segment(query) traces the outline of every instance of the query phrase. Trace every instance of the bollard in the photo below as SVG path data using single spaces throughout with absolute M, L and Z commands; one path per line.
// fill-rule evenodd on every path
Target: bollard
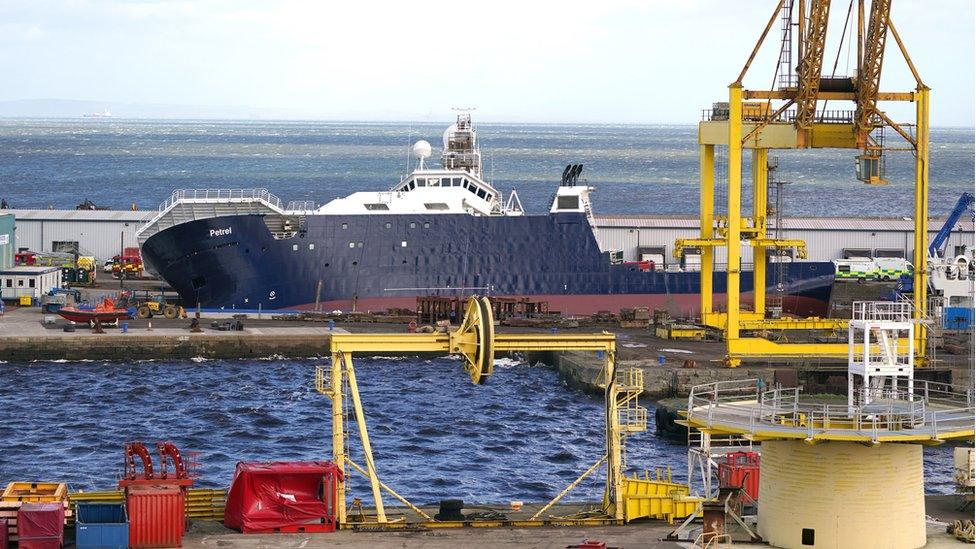
M 153 330 L 152 325 L 151 319 L 150 321 L 149 319 L 147 327 L 147 331 L 151 331 Z

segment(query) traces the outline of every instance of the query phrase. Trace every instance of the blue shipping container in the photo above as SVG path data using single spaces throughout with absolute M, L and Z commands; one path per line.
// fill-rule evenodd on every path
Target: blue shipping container
M 76 508 L 76 546 L 80 549 L 127 549 L 129 541 L 129 524 L 124 504 L 106 503 L 77 503 Z
M 972 308 L 968 307 L 945 307 L 943 310 L 943 326 L 945 329 L 964 330 L 968 329 L 973 326 L 974 316 L 974 312 Z

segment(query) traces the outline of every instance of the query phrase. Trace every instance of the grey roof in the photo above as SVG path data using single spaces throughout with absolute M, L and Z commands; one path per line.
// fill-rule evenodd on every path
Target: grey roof
M 17 220 L 71 221 L 101 221 L 124 222 L 139 222 L 157 212 L 153 210 L 143 210 L 139 211 L 123 210 L 64 210 L 42 209 L 12 209 L 8 210 L 0 210 L 0 212 L 13 214 Z
M 913 231 L 914 225 L 911 218 L 893 217 L 859 218 L 837 217 L 797 217 L 783 219 L 783 229 L 802 230 L 870 231 Z M 673 229 L 698 229 L 698 218 L 690 216 L 610 216 L 596 215 L 595 219 L 597 227 L 614 228 L 650 228 Z M 929 231 L 938 231 L 945 222 L 945 218 L 933 218 L 929 218 Z M 957 224 L 964 230 L 973 231 L 975 226 L 971 219 L 964 219 Z
M 23 265 L 19 266 L 14 266 L 8 269 L 0 270 L 0 275 L 6 275 L 11 276 L 22 275 L 43 274 L 55 271 L 60 271 L 61 268 L 57 266 L 26 266 Z

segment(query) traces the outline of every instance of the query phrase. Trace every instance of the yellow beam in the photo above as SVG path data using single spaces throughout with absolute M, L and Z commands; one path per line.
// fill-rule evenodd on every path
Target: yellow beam
M 848 328 L 849 320 L 843 319 L 833 319 L 811 318 L 796 319 L 792 318 L 780 318 L 778 319 L 754 319 L 740 320 L 739 326 L 743 330 L 755 331 L 762 330 L 812 330 L 835 331 L 843 331 Z
M 755 239 L 764 240 L 766 235 L 767 196 L 768 174 L 767 170 L 768 154 L 768 149 L 758 148 L 753 150 L 752 166 L 753 208 L 752 220 L 755 231 Z M 758 247 L 753 246 L 753 294 L 754 298 L 753 309 L 756 314 L 765 315 L 766 292 L 766 263 L 767 259 L 765 247 Z
M 738 338 L 738 324 L 740 309 L 740 289 L 741 251 L 740 245 L 741 217 L 741 204 L 742 120 L 741 116 L 742 102 L 742 86 L 733 84 L 729 89 L 728 152 L 728 196 L 727 212 L 729 221 L 726 239 L 727 243 L 727 314 L 729 319 L 726 337 L 729 342 Z
M 914 221 L 914 262 L 916 266 L 914 270 L 914 311 L 913 318 L 920 320 L 927 316 L 927 269 L 922 267 L 927 263 L 928 215 L 929 155 L 929 112 L 930 90 L 923 88 L 918 91 L 919 100 L 916 104 L 916 125 L 915 186 Z M 926 361 L 926 346 L 927 334 L 924 324 L 919 323 L 915 333 L 915 356 L 923 365 Z
M 353 353 L 364 352 L 385 352 L 408 353 L 414 352 L 451 353 L 450 334 L 386 334 L 333 334 L 331 344 L 335 352 Z M 604 333 L 547 334 L 520 333 L 516 334 L 495 334 L 495 351 L 612 351 L 615 347 L 615 334 Z
M 788 100 L 797 98 L 797 90 L 744 90 L 743 95 L 745 100 L 756 99 Z M 916 92 L 878 92 L 877 97 L 879 101 L 899 101 L 912 102 L 916 100 L 917 96 Z M 856 101 L 856 93 L 850 92 L 826 92 L 822 91 L 818 93 L 818 100 L 843 100 Z
M 803 259 L 807 258 L 807 249 L 805 240 L 795 239 L 782 239 L 763 238 L 751 240 L 752 245 L 757 248 L 795 249 L 796 249 L 798 258 Z
M 700 145 L 700 181 L 701 185 L 700 198 L 700 239 L 705 240 L 711 239 L 713 235 L 714 201 L 714 145 Z M 701 314 L 711 313 L 713 306 L 713 274 L 715 253 L 712 246 L 703 246 L 700 248 L 701 254 L 700 284 L 701 304 Z

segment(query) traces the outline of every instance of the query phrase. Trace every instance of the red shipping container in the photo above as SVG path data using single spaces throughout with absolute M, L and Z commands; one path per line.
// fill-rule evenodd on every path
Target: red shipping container
M 183 535 L 185 531 L 185 494 L 179 486 L 161 484 L 160 485 L 129 486 L 126 491 L 126 504 L 129 521 L 129 545 L 133 548 L 158 548 L 181 547 Z
M 59 549 L 63 544 L 64 533 L 65 511 L 63 503 L 23 503 L 18 511 L 17 520 L 18 547 L 26 549 Z
M 759 453 L 754 452 L 731 452 L 726 455 L 726 463 L 719 463 L 718 470 L 721 487 L 743 487 L 753 500 L 758 501 L 759 495 L 760 463 Z

